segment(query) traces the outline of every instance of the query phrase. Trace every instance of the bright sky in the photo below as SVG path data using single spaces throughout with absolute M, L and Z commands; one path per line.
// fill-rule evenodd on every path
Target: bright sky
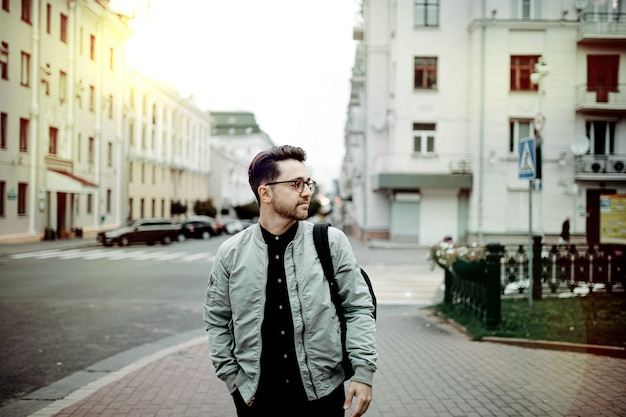
M 195 94 L 197 106 L 204 110 L 221 111 L 242 110 L 254 113 L 258 124 L 272 139 L 275 144 L 290 144 L 303 147 L 307 152 L 311 176 L 329 190 L 334 179 L 339 177 L 340 165 L 345 152 L 344 130 L 350 91 L 350 79 L 356 44 L 352 39 L 352 31 L 358 6 L 357 0 L 152 0 L 151 24 L 145 26 L 136 21 L 137 34 L 129 45 L 129 52 L 142 72 L 174 83 L 183 96 Z M 110 5 L 130 14 L 130 4 L 148 2 L 144 0 L 113 0 Z

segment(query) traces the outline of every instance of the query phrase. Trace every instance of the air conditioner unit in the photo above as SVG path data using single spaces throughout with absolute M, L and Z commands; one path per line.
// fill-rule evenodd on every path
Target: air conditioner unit
M 585 163 L 584 168 L 584 172 L 593 173 L 600 173 L 605 172 L 605 168 L 606 162 L 605 160 L 592 160 L 594 161 L 589 161 Z
M 606 172 L 615 173 L 623 173 L 626 169 L 626 159 L 622 160 L 616 159 L 615 160 L 611 160 L 607 161 L 606 168 Z

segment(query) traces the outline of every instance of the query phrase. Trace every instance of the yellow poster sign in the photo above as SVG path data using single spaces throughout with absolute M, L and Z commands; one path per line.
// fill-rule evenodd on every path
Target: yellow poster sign
M 600 244 L 626 244 L 626 195 L 613 194 L 615 195 L 600 195 Z

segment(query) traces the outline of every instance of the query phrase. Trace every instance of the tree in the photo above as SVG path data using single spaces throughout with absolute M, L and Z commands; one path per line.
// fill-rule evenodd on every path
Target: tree
M 203 201 L 197 200 L 194 204 L 193 210 L 196 215 L 203 215 L 212 217 L 216 217 L 217 213 L 217 210 L 214 205 L 212 199 L 207 199 L 209 200 Z
M 170 207 L 170 212 L 172 216 L 184 214 L 186 214 L 187 210 L 187 205 L 182 204 L 180 201 L 172 201 Z
M 251 203 L 234 207 L 236 214 L 239 219 L 252 219 L 259 216 L 260 212 L 259 211 L 259 207 L 257 202 L 251 202 Z

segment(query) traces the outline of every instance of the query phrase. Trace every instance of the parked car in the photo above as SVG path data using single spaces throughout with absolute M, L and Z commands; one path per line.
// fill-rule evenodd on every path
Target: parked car
M 192 238 L 197 239 L 208 239 L 212 236 L 215 236 L 217 233 L 214 228 L 214 222 L 210 220 L 204 219 L 197 219 L 186 219 L 183 221 L 179 222 L 180 227 L 179 232 L 179 240 L 183 240 Z
M 221 235 L 224 231 L 224 226 L 214 218 L 209 216 L 199 215 L 197 216 L 192 216 L 179 222 L 181 228 L 179 232 L 179 239 L 190 238 L 207 238 L 203 232 L 208 232 L 209 237 Z
M 105 231 L 97 233 L 97 240 L 105 246 L 109 247 L 115 244 L 122 246 L 128 246 L 135 243 L 145 243 L 149 245 L 153 245 L 158 242 L 164 245 L 169 244 L 178 238 L 179 231 L 179 226 L 173 221 L 169 219 L 153 218 L 143 218 L 136 220 L 129 220 L 125 225 L 113 230 Z

